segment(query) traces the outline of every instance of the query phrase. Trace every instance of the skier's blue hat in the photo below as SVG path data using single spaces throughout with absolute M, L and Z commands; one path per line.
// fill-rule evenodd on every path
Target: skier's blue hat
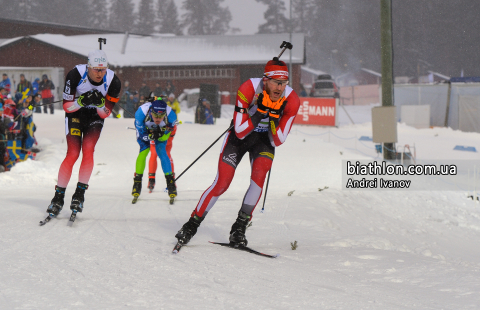
M 154 100 L 152 103 L 150 111 L 152 115 L 153 116 L 157 117 L 161 117 L 165 116 L 167 109 L 167 103 L 162 100 Z

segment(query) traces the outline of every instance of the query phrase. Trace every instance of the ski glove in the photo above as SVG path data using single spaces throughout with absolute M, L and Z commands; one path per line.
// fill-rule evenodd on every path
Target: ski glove
M 164 134 L 165 128 L 160 128 L 153 130 L 148 136 L 149 140 L 154 140 L 152 141 L 159 140 Z
M 283 102 L 282 103 L 279 109 L 270 109 L 269 112 L 269 116 L 274 118 L 278 119 L 282 113 L 287 103 L 287 100 L 286 102 L 285 97 L 282 97 L 279 101 Z
M 77 101 L 80 106 L 82 107 L 86 107 L 92 105 L 99 108 L 103 107 L 105 104 L 105 99 L 101 92 L 96 89 L 94 89 L 84 93 L 79 97 Z
M 267 106 L 263 104 L 264 98 L 264 94 L 262 93 L 260 94 L 259 94 L 256 102 L 257 106 L 257 111 L 263 114 L 267 114 L 269 110 Z
M 269 113 L 269 116 L 275 118 L 279 118 L 280 115 L 284 108 L 286 103 L 285 98 L 286 97 L 282 97 L 278 100 L 274 102 L 270 99 L 270 96 L 265 92 L 267 91 L 263 91 L 263 94 L 262 105 L 266 107 L 266 109 Z
M 161 142 L 167 141 L 169 139 L 171 132 L 167 132 L 169 133 L 164 134 L 160 137 L 157 140 Z

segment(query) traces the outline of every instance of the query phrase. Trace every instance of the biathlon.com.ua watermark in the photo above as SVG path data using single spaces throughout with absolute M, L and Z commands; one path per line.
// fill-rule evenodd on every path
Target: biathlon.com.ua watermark
M 478 184 L 480 190 L 480 161 L 466 160 L 444 161 L 423 161 L 423 163 L 413 163 L 405 165 L 383 161 L 347 160 L 342 160 L 342 188 L 346 190 L 373 189 L 371 190 L 464 190 L 470 190 Z

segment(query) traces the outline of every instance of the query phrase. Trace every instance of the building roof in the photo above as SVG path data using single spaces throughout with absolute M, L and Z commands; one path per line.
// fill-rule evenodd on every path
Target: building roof
M 39 34 L 26 37 L 13 38 L 0 43 L 0 49 L 25 38 L 29 38 L 87 57 L 89 52 L 99 48 L 98 37 L 106 38 L 107 42 L 102 49 L 106 52 L 109 64 L 116 67 L 151 66 L 217 65 L 248 64 L 262 64 L 280 53 L 280 43 L 289 40 L 289 34 L 226 35 L 184 36 L 164 35 L 142 36 L 138 35 L 116 34 L 96 34 L 68 36 L 57 34 Z M 304 63 L 304 34 L 295 32 L 292 36 L 292 63 L 297 64 Z M 286 51 L 281 59 L 288 63 L 290 53 Z
M 433 74 L 433 75 L 445 80 L 450 80 L 450 77 L 446 75 L 438 73 L 438 72 L 431 71 L 427 71 L 431 74 Z
M 369 69 L 363 68 L 361 68 L 361 70 L 380 78 L 382 77 L 381 73 L 379 73 L 375 71 Z
M 319 75 L 326 74 L 326 72 L 319 70 L 313 69 L 306 66 L 301 66 L 301 70 L 302 70 L 309 73 L 317 76 Z

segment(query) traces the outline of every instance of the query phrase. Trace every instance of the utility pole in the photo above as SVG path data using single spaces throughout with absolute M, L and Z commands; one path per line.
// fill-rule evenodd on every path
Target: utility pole
M 290 0 L 289 20 L 289 29 L 290 27 L 289 41 L 291 44 L 292 40 L 293 23 L 292 20 L 292 1 L 294 0 Z M 290 87 L 293 87 L 292 82 L 292 51 L 290 48 L 289 55 L 289 83 Z
M 393 97 L 393 78 L 392 33 L 392 20 L 391 0 L 381 0 L 381 6 L 381 62 L 382 66 L 381 70 L 382 74 L 382 106 L 387 107 L 394 106 Z M 396 153 L 394 143 L 384 143 L 383 147 L 384 159 L 395 159 Z

